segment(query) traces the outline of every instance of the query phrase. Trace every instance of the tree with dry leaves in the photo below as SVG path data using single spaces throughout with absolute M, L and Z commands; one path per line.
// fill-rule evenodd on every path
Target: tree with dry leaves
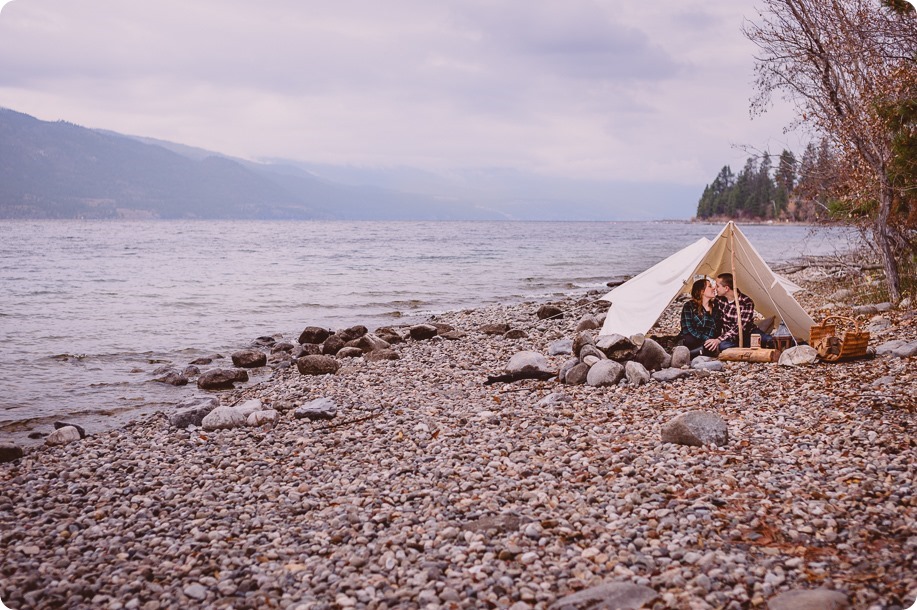
M 898 260 L 914 259 L 914 225 L 909 223 L 915 177 L 901 176 L 901 138 L 913 137 L 915 126 L 915 83 L 917 79 L 917 16 L 911 5 L 894 0 L 761 0 L 757 20 L 747 22 L 743 33 L 759 47 L 756 66 L 758 96 L 751 101 L 754 114 L 764 112 L 777 92 L 796 106 L 797 118 L 789 128 L 806 127 L 827 140 L 840 162 L 840 179 L 833 184 L 833 196 L 848 206 L 850 217 L 868 217 L 874 244 L 882 259 L 890 298 L 897 302 L 902 294 Z

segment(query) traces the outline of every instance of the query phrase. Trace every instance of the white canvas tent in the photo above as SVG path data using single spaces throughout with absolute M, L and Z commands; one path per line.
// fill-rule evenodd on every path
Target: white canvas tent
M 648 332 L 679 293 L 689 293 L 696 276 L 707 276 L 713 278 L 722 273 L 733 273 L 735 287 L 754 300 L 756 310 L 765 317 L 776 316 L 775 327 L 782 320 L 796 339 L 807 339 L 814 321 L 790 294 L 802 288 L 774 273 L 736 225 L 730 221 L 713 240 L 702 238 L 612 290 L 600 299 L 611 302 L 601 334 L 618 334 L 628 337 L 634 334 Z

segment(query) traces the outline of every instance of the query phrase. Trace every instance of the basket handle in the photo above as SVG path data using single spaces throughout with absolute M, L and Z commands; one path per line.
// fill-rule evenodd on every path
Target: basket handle
M 859 326 L 856 320 L 852 318 L 844 316 L 834 315 L 836 316 L 829 316 L 824 319 L 821 324 L 823 327 L 827 325 L 829 320 L 835 320 L 844 321 L 852 325 L 854 329 L 854 332 L 859 332 Z

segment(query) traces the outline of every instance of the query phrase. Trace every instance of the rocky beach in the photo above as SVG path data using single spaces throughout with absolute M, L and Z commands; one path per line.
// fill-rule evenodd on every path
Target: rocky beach
M 870 299 L 861 270 L 801 265 L 782 270 L 807 290 L 796 297 L 817 321 L 832 313 L 851 317 L 871 333 L 869 357 L 846 362 L 791 365 L 738 362 L 684 362 L 681 368 L 617 371 L 612 382 L 567 383 L 530 372 L 570 371 L 573 348 L 591 344 L 593 319 L 608 307 L 596 294 L 446 313 L 418 325 L 354 331 L 332 350 L 322 335 L 263 338 L 228 365 L 175 370 L 195 383 L 218 376 L 226 389 L 210 391 L 211 399 L 140 419 L 111 432 L 85 436 L 65 425 L 39 447 L 4 447 L 0 475 L 0 598 L 10 609 L 41 608 L 163 609 L 168 608 L 467 608 L 906 609 L 917 600 L 917 444 L 913 434 L 917 391 L 917 320 L 908 301 L 893 308 Z M 662 337 L 677 332 L 677 302 L 650 333 Z M 248 366 L 271 372 L 268 380 L 233 388 Z M 601 349 L 589 350 L 587 370 L 607 360 Z M 529 365 L 512 373 L 521 353 Z

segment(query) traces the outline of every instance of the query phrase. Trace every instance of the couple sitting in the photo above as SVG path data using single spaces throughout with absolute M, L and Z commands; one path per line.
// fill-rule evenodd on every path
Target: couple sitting
M 714 357 L 721 350 L 739 346 L 739 316 L 744 339 L 742 343 L 745 347 L 749 347 L 752 332 L 760 332 L 754 323 L 755 304 L 751 298 L 734 289 L 732 273 L 719 274 L 715 283 L 705 278 L 694 282 L 691 293 L 691 300 L 684 305 L 681 316 L 680 342 L 691 350 L 692 357 L 701 354 Z

